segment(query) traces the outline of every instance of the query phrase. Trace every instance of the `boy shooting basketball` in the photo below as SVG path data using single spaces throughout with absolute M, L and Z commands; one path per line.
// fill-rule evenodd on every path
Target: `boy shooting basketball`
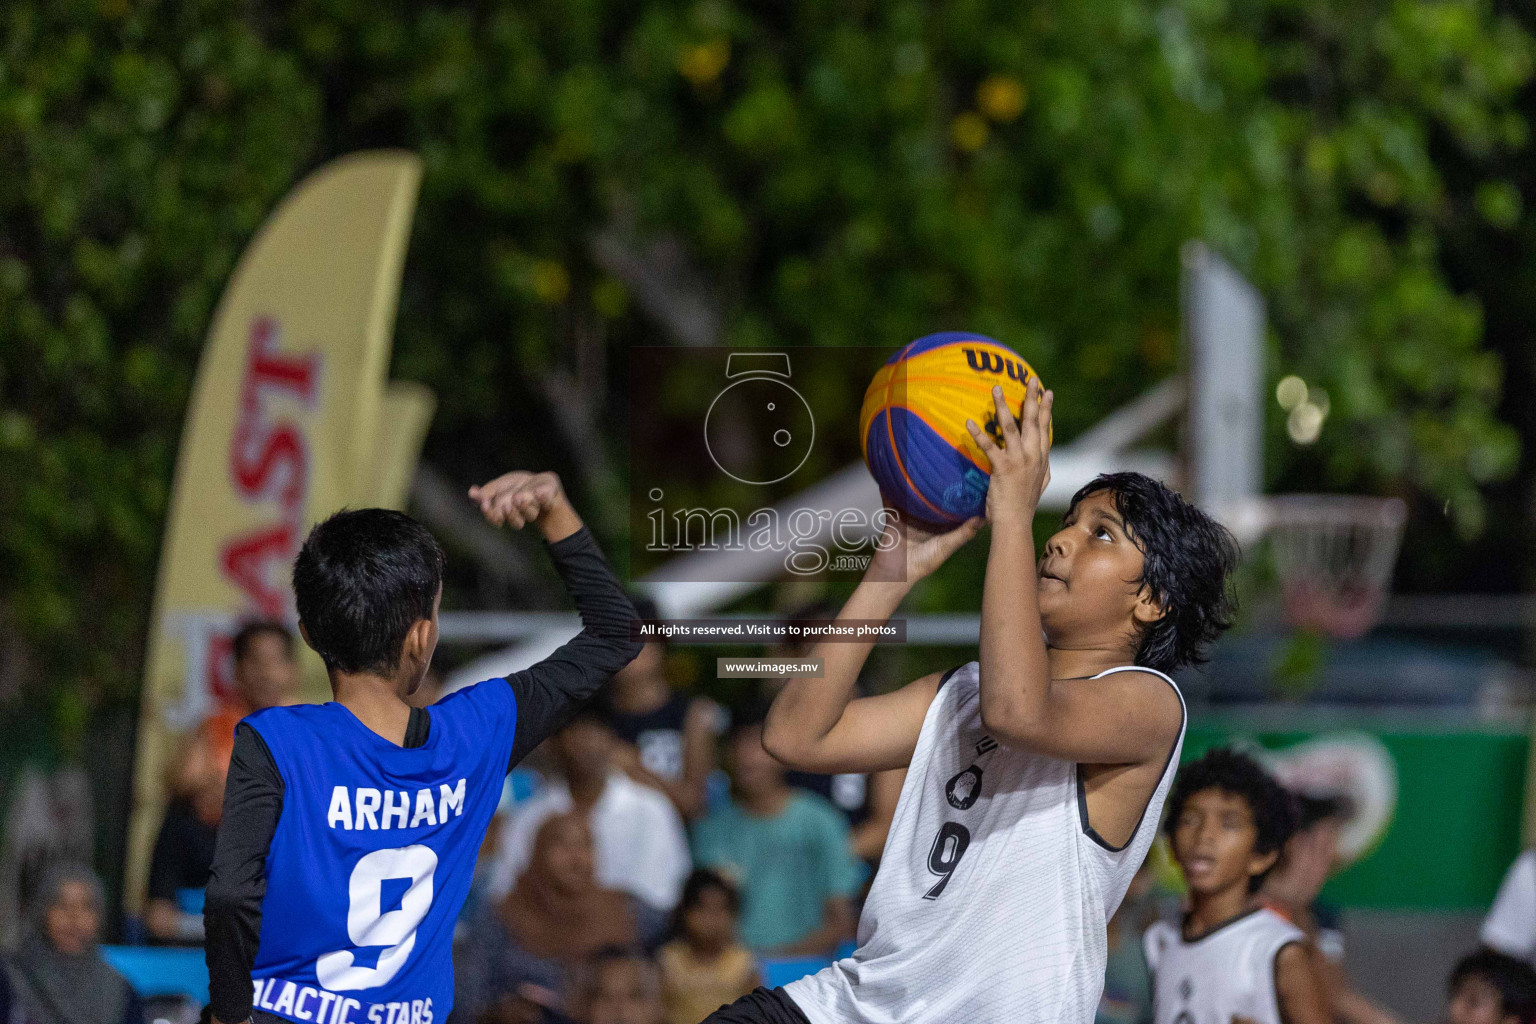
M 294 588 L 303 638 L 325 661 L 335 700 L 326 704 L 270 708 L 238 724 L 205 911 L 212 1016 L 216 1022 L 289 1020 L 325 1024 L 430 1024 L 446 1020 L 453 1000 L 452 937 L 486 830 L 502 793 L 504 775 L 640 650 L 629 634 L 635 610 L 552 473 L 512 472 L 470 492 L 493 525 L 537 526 L 582 618 L 583 632 L 544 660 L 523 671 L 462 689 L 426 709 L 408 704 L 427 671 L 437 642 L 443 554 L 428 530 L 402 513 L 377 508 L 340 512 L 313 528 L 294 565 Z
M 758 990 L 707 1018 L 714 1024 L 761 1024 L 1090 1022 L 1104 978 L 1106 924 L 1150 845 L 1184 734 L 1183 700 L 1165 672 L 1194 661 L 1231 619 L 1227 582 L 1237 551 L 1226 531 L 1160 484 L 1136 473 L 1100 477 L 1082 489 L 1037 563 L 1031 525 L 1049 474 L 1051 396 L 1032 379 L 1018 422 L 994 388 L 1001 443 L 966 424 L 993 469 L 985 512 L 992 534 L 983 592 L 979 660 L 880 696 L 851 699 L 871 644 L 821 643 L 810 655 L 824 660 L 824 679 L 794 679 L 778 694 L 767 721 L 764 743 L 780 760 L 804 770 L 833 774 L 910 767 L 878 872 L 864 909 L 854 955 L 780 990 Z M 932 534 L 905 520 L 894 524 L 840 618 L 883 621 L 892 615 L 911 588 L 980 530 L 980 516 L 946 533 Z

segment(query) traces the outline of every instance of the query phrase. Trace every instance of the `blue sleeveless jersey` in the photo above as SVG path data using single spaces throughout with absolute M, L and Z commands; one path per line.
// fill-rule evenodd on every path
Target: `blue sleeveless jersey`
M 373 733 L 340 703 L 271 708 L 246 718 L 271 751 L 284 785 L 283 806 L 268 855 L 259 947 L 252 972 L 256 1008 L 286 1019 L 321 1024 L 429 1024 L 445 1021 L 453 1001 L 452 940 L 455 923 L 468 893 L 480 845 L 500 799 L 510 757 L 516 719 L 516 698 L 505 679 L 493 679 L 454 693 L 431 707 L 428 741 L 419 748 L 403 749 Z

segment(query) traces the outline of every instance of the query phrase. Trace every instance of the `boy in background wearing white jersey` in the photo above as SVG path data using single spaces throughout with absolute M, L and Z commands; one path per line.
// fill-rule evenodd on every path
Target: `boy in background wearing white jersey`
M 1291 797 L 1252 757 L 1219 747 L 1182 769 L 1170 799 L 1166 830 L 1189 889 L 1189 905 L 1180 928 L 1159 921 L 1145 935 L 1146 957 L 1153 976 L 1153 1024 L 1328 1024 L 1330 1016 L 1313 969 L 1304 932 L 1259 902 L 1256 895 L 1296 824 Z
M 1051 395 L 1031 380 L 1018 420 L 995 389 L 996 437 L 967 424 L 992 469 L 985 520 L 992 527 L 982 603 L 979 661 L 921 678 L 892 693 L 855 699 L 855 684 L 872 644 L 825 642 L 808 654 L 823 661 L 823 678 L 792 679 L 776 697 L 765 726 L 764 746 L 784 763 L 812 773 L 869 772 L 909 768 L 851 956 L 782 989 L 759 989 L 706 1018 L 712 1024 L 1089 1024 L 1105 979 L 1106 925 L 1151 843 L 1184 733 L 1183 701 L 1166 672 L 1194 661 L 1231 620 L 1228 577 L 1238 554 L 1229 533 L 1158 482 L 1131 472 L 1101 477 L 1082 488 L 1037 565 L 1032 522 L 1049 474 Z M 839 619 L 886 621 L 913 587 L 980 530 L 981 516 L 945 533 L 930 532 L 904 517 L 892 523 Z

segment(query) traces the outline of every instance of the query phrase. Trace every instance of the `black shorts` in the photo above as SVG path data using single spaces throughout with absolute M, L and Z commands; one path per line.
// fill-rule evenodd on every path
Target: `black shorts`
M 811 1024 L 782 988 L 759 988 L 710 1014 L 701 1024 Z

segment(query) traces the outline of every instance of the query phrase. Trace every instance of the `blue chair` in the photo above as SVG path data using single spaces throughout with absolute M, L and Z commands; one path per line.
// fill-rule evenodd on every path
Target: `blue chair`
M 769 988 L 779 987 L 814 973 L 829 965 L 830 961 L 822 957 L 808 956 L 806 957 L 760 958 L 759 963 L 762 976 L 762 984 Z
M 194 948 L 102 945 L 99 949 L 104 959 L 125 978 L 142 999 L 171 996 L 185 996 L 206 1005 L 209 998 L 209 981 L 203 949 Z

